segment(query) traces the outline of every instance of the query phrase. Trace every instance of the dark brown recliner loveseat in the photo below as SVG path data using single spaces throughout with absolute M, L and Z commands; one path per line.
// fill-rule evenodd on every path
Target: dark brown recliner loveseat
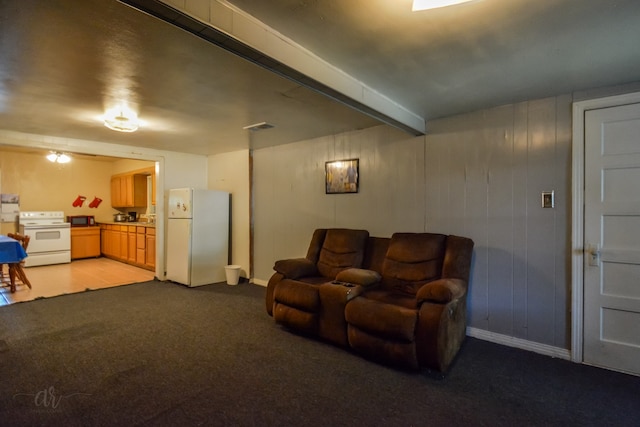
M 274 267 L 275 273 L 269 281 L 266 298 L 267 311 L 279 323 L 293 330 L 314 336 L 351 349 L 364 357 L 401 368 L 418 370 L 423 367 L 445 372 L 456 355 L 465 336 L 466 326 L 466 301 L 473 245 L 473 241 L 463 237 L 430 233 L 396 233 L 390 238 L 370 237 L 365 230 L 320 229 L 315 231 L 306 258 L 277 261 Z

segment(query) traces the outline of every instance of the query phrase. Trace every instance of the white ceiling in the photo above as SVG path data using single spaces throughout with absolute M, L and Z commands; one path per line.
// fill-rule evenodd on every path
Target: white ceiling
M 210 154 L 286 143 L 373 126 L 381 122 L 248 61 L 172 25 L 138 11 L 115 0 L 0 0 L 0 130 L 66 137 L 201 154 Z M 569 92 L 640 81 L 640 0 L 477 0 L 468 4 L 421 12 L 410 12 L 412 0 L 231 0 L 233 4 L 361 82 L 422 117 L 428 120 L 488 107 Z M 110 101 L 125 98 L 137 108 L 145 126 L 133 134 L 113 132 L 102 125 L 99 118 Z M 258 132 L 243 131 L 244 126 L 265 121 L 275 125 L 274 129 Z

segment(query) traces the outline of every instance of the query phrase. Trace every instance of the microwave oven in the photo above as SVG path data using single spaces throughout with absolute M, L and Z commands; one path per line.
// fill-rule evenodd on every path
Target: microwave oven
M 95 226 L 95 220 L 94 216 L 88 215 L 79 215 L 75 216 L 67 216 L 67 221 L 71 227 L 80 227 Z

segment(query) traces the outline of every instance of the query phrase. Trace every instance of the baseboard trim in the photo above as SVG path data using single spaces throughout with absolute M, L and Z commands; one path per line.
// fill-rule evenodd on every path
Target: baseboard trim
M 525 350 L 552 357 L 567 360 L 571 360 L 571 355 L 569 350 L 557 347 L 517 338 L 480 329 L 471 327 L 467 327 L 467 336 L 491 342 Z
M 265 287 L 268 285 L 268 281 L 263 280 L 255 278 L 250 279 L 250 281 L 253 284 L 259 285 Z

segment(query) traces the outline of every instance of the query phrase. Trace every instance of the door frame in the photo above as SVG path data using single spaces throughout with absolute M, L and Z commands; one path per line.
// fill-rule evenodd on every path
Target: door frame
M 585 112 L 591 110 L 640 103 L 640 92 L 626 94 L 573 102 L 572 155 L 572 234 L 571 255 L 572 289 L 572 332 L 571 361 L 579 363 L 583 363 L 584 319 L 584 204 L 585 121 Z

